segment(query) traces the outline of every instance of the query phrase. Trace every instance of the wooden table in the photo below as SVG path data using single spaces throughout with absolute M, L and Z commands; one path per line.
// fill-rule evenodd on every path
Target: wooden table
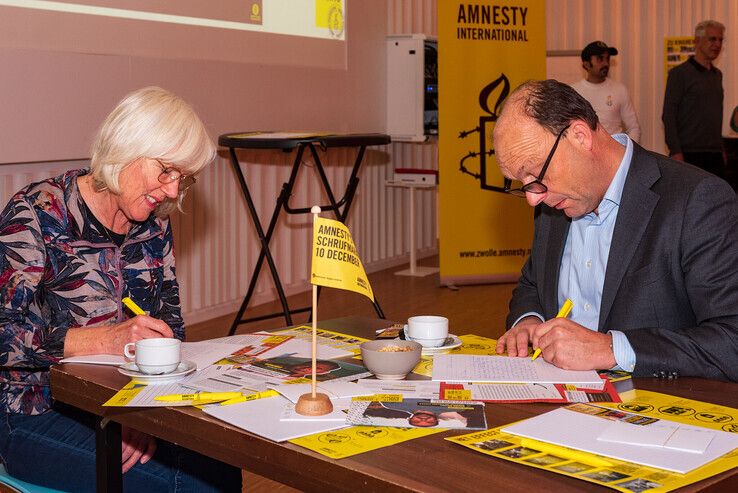
M 429 491 L 521 491 L 567 492 L 614 491 L 597 485 L 490 457 L 447 441 L 443 437 L 468 433 L 468 431 L 450 431 L 425 437 L 340 460 L 333 460 L 289 443 L 275 443 L 219 421 L 194 408 L 102 408 L 102 404 L 126 384 L 129 379 L 110 367 L 68 364 L 54 367 L 51 372 L 52 393 L 55 399 L 108 419 L 113 423 L 123 424 L 305 491 Z M 691 378 L 664 380 L 653 378 L 632 379 L 635 387 L 738 408 L 738 384 Z M 494 427 L 554 409 L 556 404 L 489 404 L 486 411 L 489 426 Z M 389 325 L 386 320 L 350 317 L 318 323 L 319 327 L 346 332 L 373 339 L 375 329 Z M 738 468 L 678 491 L 738 491 Z M 115 491 L 116 479 L 110 471 L 99 471 L 99 491 Z M 120 447 L 117 443 L 118 462 L 110 458 L 111 469 L 120 471 Z M 113 431 L 110 449 L 115 449 L 115 435 Z

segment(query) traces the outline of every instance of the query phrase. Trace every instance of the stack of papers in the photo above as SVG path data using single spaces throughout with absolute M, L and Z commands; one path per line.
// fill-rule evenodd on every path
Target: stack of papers
M 502 428 L 503 432 L 616 459 L 683 474 L 702 466 L 738 448 L 738 436 L 732 433 L 646 417 L 587 404 L 578 404 L 546 413 Z

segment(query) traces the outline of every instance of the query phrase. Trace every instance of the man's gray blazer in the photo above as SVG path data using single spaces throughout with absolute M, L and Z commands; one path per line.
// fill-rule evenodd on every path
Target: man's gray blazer
M 697 168 L 647 151 L 634 143 L 632 162 L 624 187 L 609 254 L 603 289 L 598 331 L 618 330 L 625 333 L 636 354 L 635 376 L 649 376 L 662 372 L 738 381 L 738 202 L 735 194 L 726 182 Z M 507 323 L 508 327 L 526 312 L 537 312 L 550 320 L 557 312 L 559 268 L 571 220 L 560 211 L 542 205 L 537 207 L 532 254 L 524 266 L 519 283 L 513 293 Z

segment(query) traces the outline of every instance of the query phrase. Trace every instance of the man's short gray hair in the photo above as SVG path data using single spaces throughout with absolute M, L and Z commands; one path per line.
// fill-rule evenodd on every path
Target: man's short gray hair
M 150 158 L 173 166 L 188 176 L 195 174 L 212 161 L 216 154 L 216 149 L 203 124 L 191 106 L 177 96 L 161 88 L 152 86 L 137 90 L 124 97 L 107 117 L 99 129 L 91 148 L 91 174 L 97 191 L 107 189 L 116 194 L 120 193 L 119 176 L 121 171 L 141 158 Z M 181 191 L 176 200 L 165 200 L 156 208 L 157 216 L 164 216 L 181 206 L 184 195 Z
M 714 28 L 718 29 L 724 33 L 725 31 L 725 26 L 721 23 L 717 21 L 711 20 L 704 20 L 697 24 L 695 28 L 695 37 L 704 37 L 708 28 Z

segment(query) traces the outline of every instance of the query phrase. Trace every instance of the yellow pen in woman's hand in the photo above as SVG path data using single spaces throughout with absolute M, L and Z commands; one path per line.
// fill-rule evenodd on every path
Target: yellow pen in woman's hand
M 566 318 L 569 314 L 573 306 L 573 302 L 567 298 L 558 313 L 556 318 Z M 541 348 L 536 348 L 532 357 L 531 361 L 535 361 L 535 360 L 541 353 Z
M 145 315 L 146 313 L 129 297 L 125 297 L 122 299 L 122 303 L 127 307 L 136 315 Z

